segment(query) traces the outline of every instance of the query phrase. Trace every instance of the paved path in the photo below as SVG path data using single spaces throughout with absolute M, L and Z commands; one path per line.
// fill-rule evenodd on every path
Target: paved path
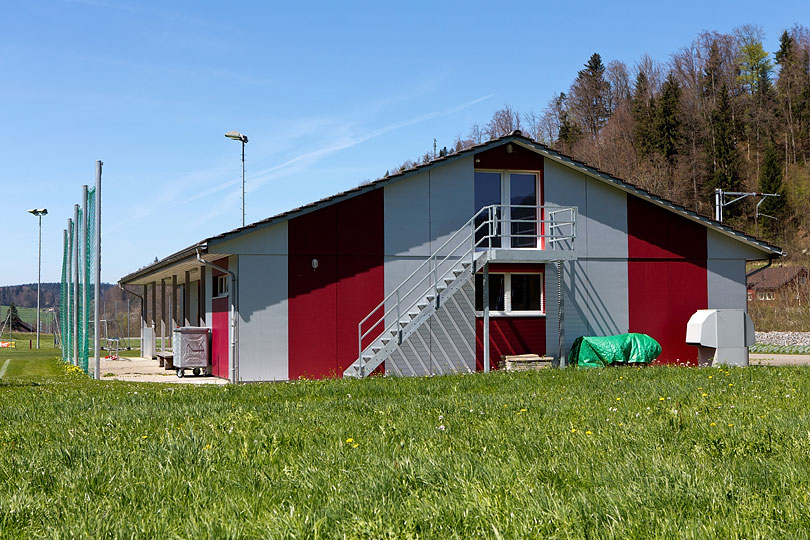
M 227 384 L 227 380 L 209 376 L 194 377 L 190 371 L 186 371 L 186 376 L 182 378 L 177 377 L 175 370 L 166 370 L 158 365 L 159 361 L 137 357 L 120 357 L 120 360 L 101 359 L 101 380 L 107 380 L 111 379 L 127 381 L 190 384 Z
M 810 355 L 773 354 L 749 354 L 749 365 L 782 366 L 810 366 Z

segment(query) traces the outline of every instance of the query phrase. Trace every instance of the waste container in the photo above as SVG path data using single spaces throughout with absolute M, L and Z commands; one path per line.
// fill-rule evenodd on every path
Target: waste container
M 186 369 L 191 369 L 195 376 L 208 374 L 210 365 L 209 356 L 209 339 L 210 329 L 205 327 L 180 327 L 173 330 L 173 364 L 178 377 L 184 377 Z

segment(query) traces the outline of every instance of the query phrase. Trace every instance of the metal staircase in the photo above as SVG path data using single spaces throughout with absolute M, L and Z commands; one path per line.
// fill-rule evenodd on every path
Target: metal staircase
M 343 376 L 361 378 L 369 375 L 440 309 L 444 303 L 490 261 L 518 262 L 549 262 L 574 258 L 573 244 L 576 234 L 576 207 L 556 207 L 513 205 L 491 205 L 481 209 L 439 247 L 411 274 L 358 324 L 358 358 L 344 371 Z

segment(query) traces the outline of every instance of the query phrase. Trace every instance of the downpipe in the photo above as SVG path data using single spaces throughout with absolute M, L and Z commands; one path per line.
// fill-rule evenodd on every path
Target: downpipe
M 754 270 L 749 273 L 746 274 L 746 283 L 749 278 L 754 275 L 768 268 L 772 265 L 774 258 L 772 255 L 769 255 L 767 264 L 764 266 L 760 268 Z
M 238 287 L 236 274 L 231 270 L 221 267 L 203 259 L 198 248 L 196 248 L 196 255 L 197 261 L 204 265 L 216 270 L 230 275 L 233 284 L 229 317 L 230 317 L 231 335 L 231 357 L 233 360 L 230 367 L 231 382 L 236 383 L 238 375 L 238 370 L 237 366 L 238 362 L 237 352 L 238 334 L 238 326 L 236 323 L 236 315 L 238 312 Z

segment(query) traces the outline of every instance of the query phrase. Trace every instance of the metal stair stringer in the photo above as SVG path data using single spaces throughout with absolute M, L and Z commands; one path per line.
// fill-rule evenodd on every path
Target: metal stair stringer
M 433 317 L 446 301 L 458 291 L 481 269 L 488 259 L 488 251 L 482 251 L 474 256 L 474 263 L 468 258 L 460 259 L 446 275 L 443 279 L 444 285 L 440 284 L 436 287 L 430 286 L 416 306 L 399 320 L 399 328 L 395 328 L 385 331 L 364 349 L 360 357 L 344 371 L 343 376 L 361 378 L 367 376 L 387 359 L 399 346 L 410 338 L 419 328 Z

